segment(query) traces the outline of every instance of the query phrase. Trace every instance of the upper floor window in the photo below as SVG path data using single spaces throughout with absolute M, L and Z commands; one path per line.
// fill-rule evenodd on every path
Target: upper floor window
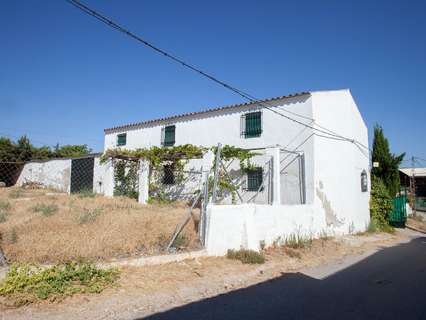
M 245 138 L 247 138 L 260 137 L 262 132 L 262 112 L 258 111 L 259 112 L 255 112 L 247 113 L 241 116 L 241 136 Z
M 175 131 L 176 127 L 175 125 L 172 125 L 162 128 L 162 133 L 161 144 L 164 146 L 173 146 L 175 143 Z
M 116 145 L 118 146 L 122 146 L 126 145 L 127 134 L 125 133 L 121 133 L 123 134 L 118 134 L 117 137 Z

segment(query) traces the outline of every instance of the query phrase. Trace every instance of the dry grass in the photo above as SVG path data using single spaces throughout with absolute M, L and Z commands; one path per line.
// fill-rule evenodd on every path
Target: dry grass
M 182 219 L 186 213 L 185 205 L 168 206 L 150 205 L 143 206 L 128 198 L 83 197 L 76 195 L 46 195 L 47 190 L 13 190 L 9 189 L 0 189 L 0 200 L 10 204 L 7 220 L 0 224 L 0 233 L 1 245 L 6 256 L 11 262 L 50 263 L 56 263 L 79 259 L 88 259 L 93 260 L 124 257 L 134 255 L 149 255 L 161 253 L 165 244 L 170 238 L 175 227 Z M 183 232 L 188 247 L 194 248 L 198 246 L 197 237 L 194 224 L 190 222 L 185 228 Z M 44 215 L 34 211 L 34 206 L 57 207 L 54 214 Z

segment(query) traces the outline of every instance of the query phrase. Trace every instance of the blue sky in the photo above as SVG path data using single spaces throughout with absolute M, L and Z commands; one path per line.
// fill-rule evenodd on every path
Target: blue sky
M 426 77 L 426 1 L 246 1 L 116 1 L 84 0 L 86 4 L 109 16 L 148 40 L 226 81 L 261 98 L 312 90 L 350 88 L 370 130 L 376 122 L 382 125 L 395 153 L 404 152 L 426 159 L 426 143 L 424 138 Z M 162 57 L 158 54 L 91 18 L 64 1 L 58 0 L 3 1 L 0 16 L 0 110 L 0 133 L 15 137 L 26 133 L 35 144 L 88 143 L 95 151 L 102 150 L 103 128 L 148 119 L 243 101 L 240 97 Z

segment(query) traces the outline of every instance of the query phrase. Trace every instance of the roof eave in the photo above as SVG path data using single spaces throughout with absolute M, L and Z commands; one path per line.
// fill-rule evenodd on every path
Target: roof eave
M 264 103 L 273 101 L 293 98 L 312 94 L 309 92 L 299 92 L 301 93 L 290 94 L 285 96 L 281 96 L 250 102 L 243 103 L 224 106 L 223 107 L 211 108 L 205 110 L 192 112 L 156 119 L 150 120 L 134 123 L 113 127 L 104 129 L 104 133 L 109 133 L 118 131 L 122 131 L 136 128 L 141 126 L 146 125 L 179 119 L 191 116 L 198 115 L 206 114 L 234 108 L 239 108 L 246 107 L 258 103 Z

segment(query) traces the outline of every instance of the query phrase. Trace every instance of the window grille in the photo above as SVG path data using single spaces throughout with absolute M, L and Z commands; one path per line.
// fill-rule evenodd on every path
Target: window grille
M 261 186 L 263 182 L 263 168 L 259 167 L 260 168 L 255 168 L 251 170 L 247 171 L 247 191 L 258 191 Z
M 174 125 L 170 125 L 172 126 L 167 126 L 162 129 L 162 145 L 165 146 L 173 146 L 175 143 L 175 132 L 176 126 Z
M 126 145 L 126 142 L 127 134 L 125 133 L 121 134 L 118 134 L 117 137 L 117 146 L 122 146 Z
M 259 112 L 255 112 L 247 113 L 241 116 L 241 137 L 246 138 L 252 138 L 261 136 L 262 130 L 262 112 L 258 111 Z

